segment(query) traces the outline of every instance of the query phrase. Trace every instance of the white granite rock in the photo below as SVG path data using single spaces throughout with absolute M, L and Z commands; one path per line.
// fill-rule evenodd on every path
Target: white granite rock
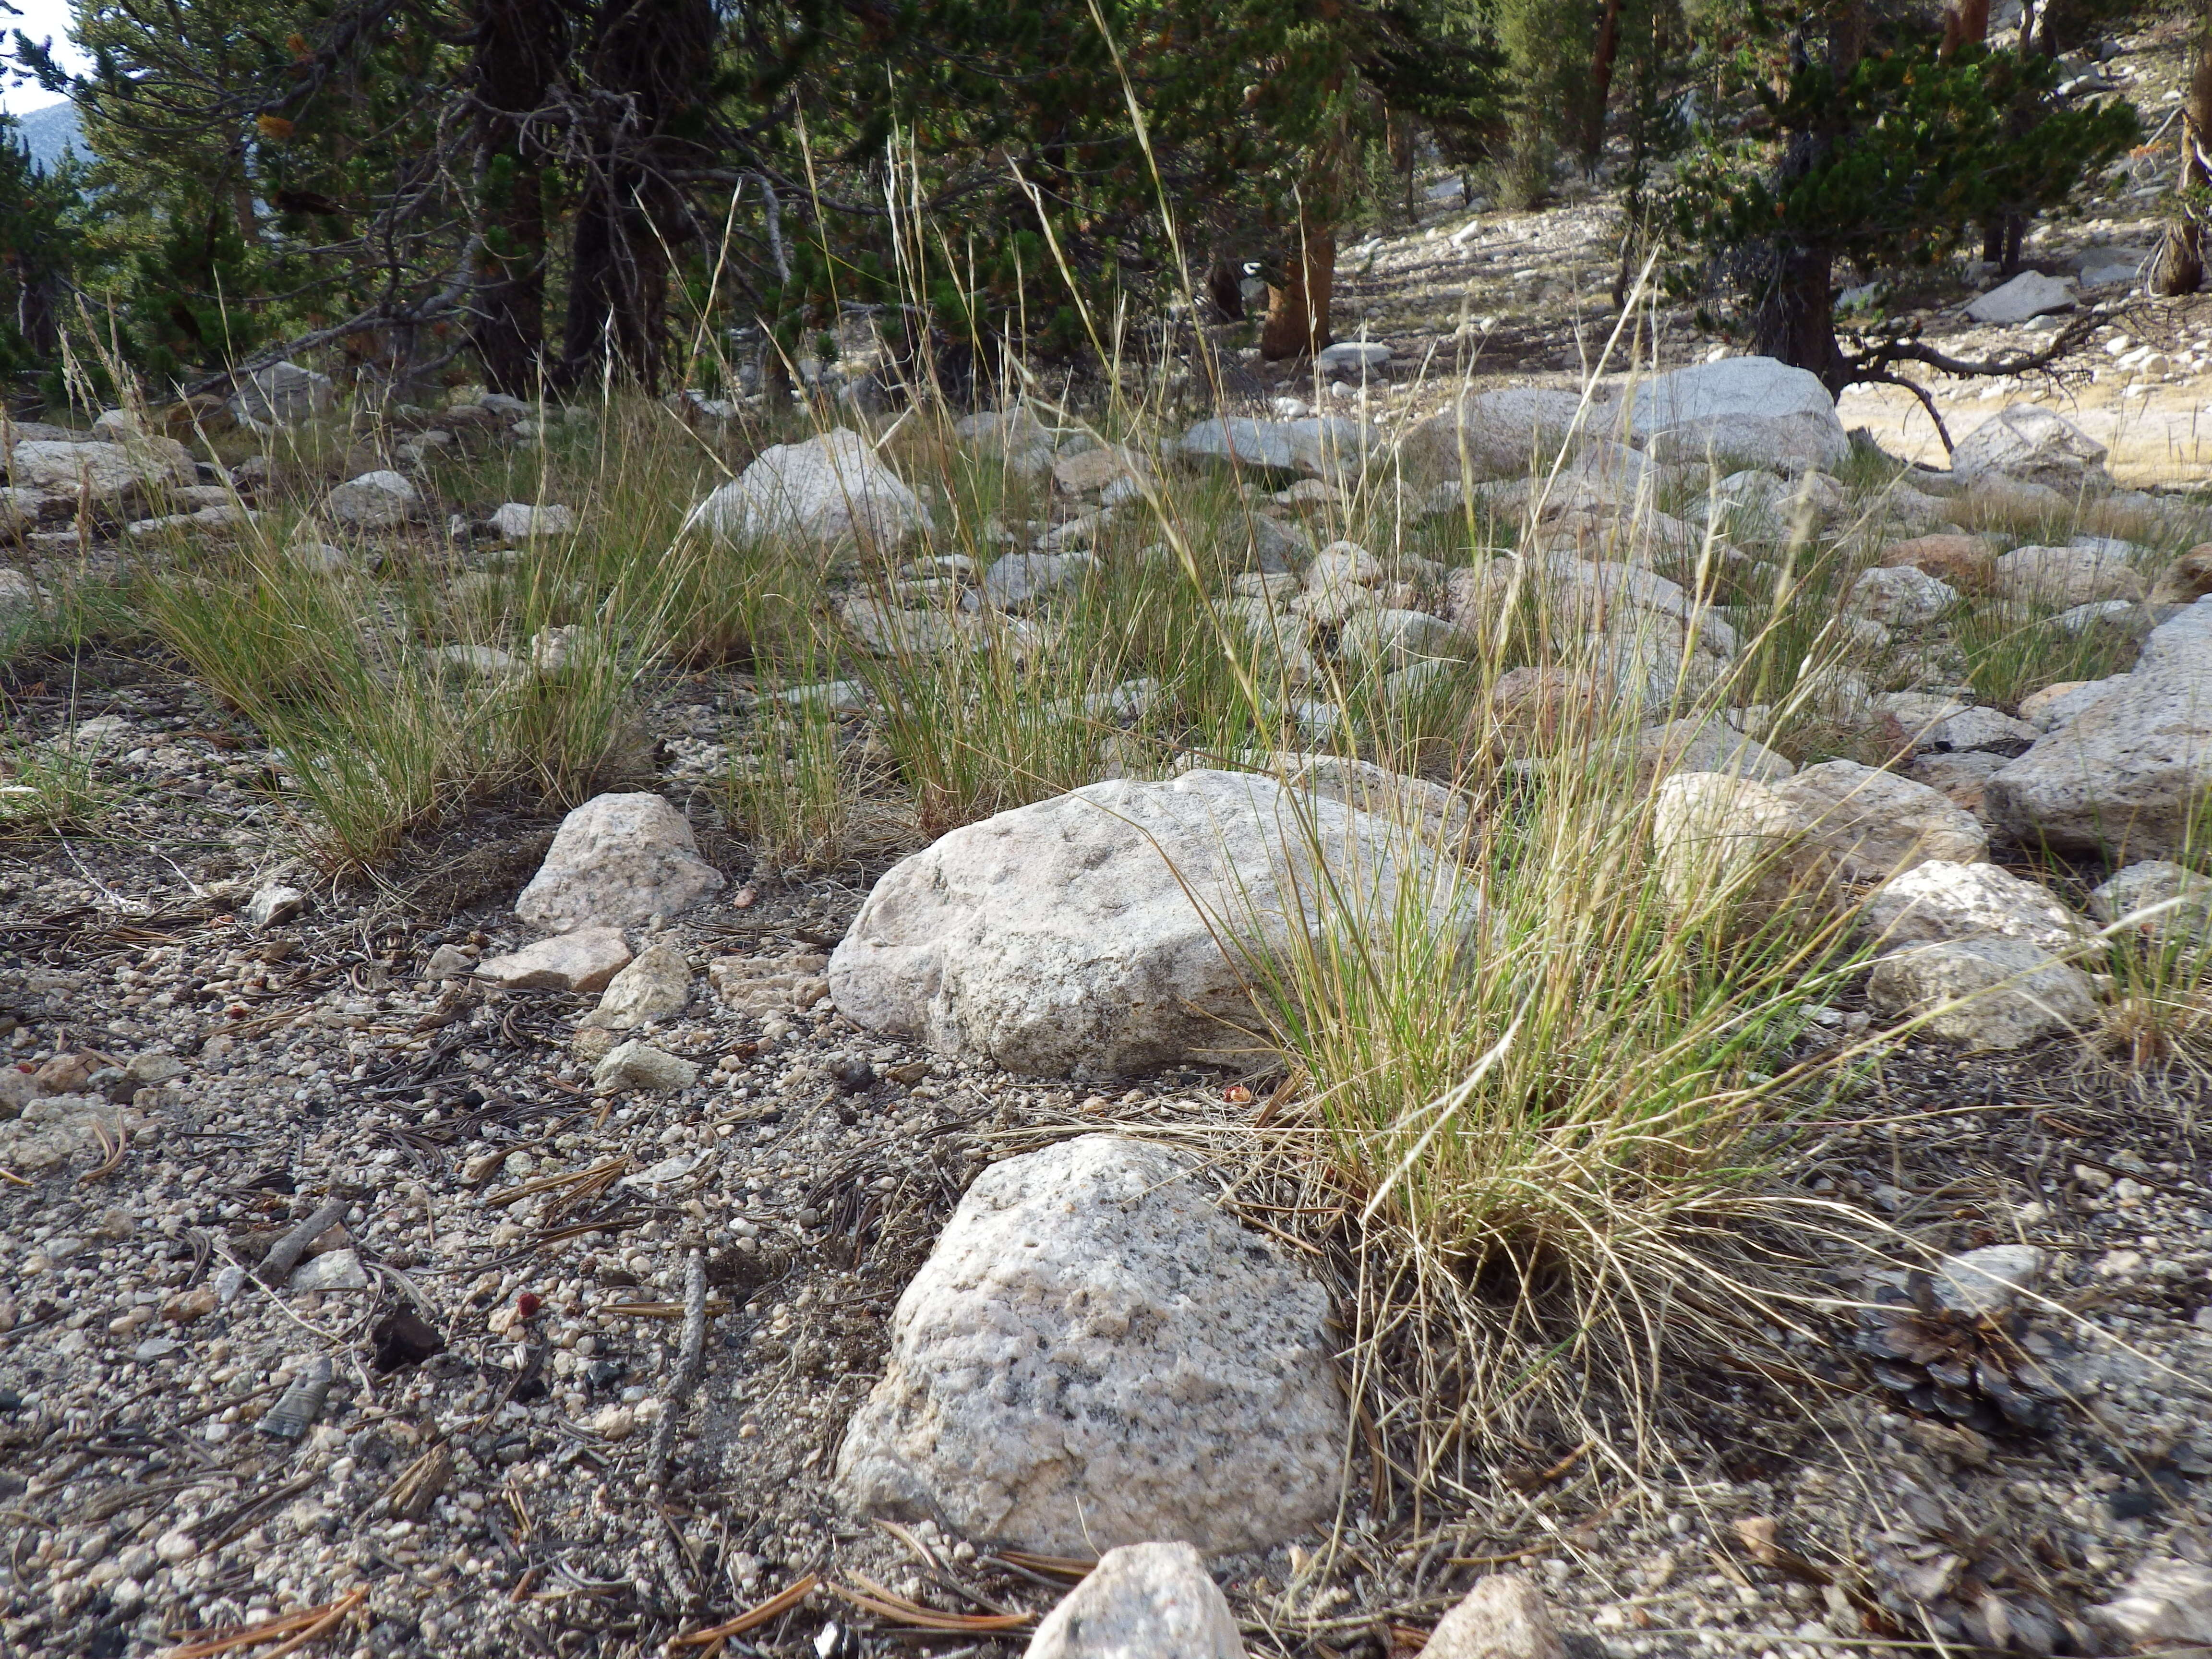
M 2069 499 L 2084 490 L 2109 490 L 2112 481 L 2103 468 L 2106 448 L 2060 416 L 2033 404 L 2014 404 L 1996 413 L 1958 443 L 1951 458 L 1954 476 L 1978 481 L 1994 474 L 2019 483 L 2044 486 Z
M 554 989 L 586 993 L 602 990 L 633 957 L 620 932 L 611 927 L 586 926 L 525 946 L 517 951 L 486 959 L 475 968 L 475 975 L 502 989 Z
M 324 508 L 332 518 L 359 529 L 382 530 L 403 526 L 423 505 L 416 486 L 404 476 L 396 471 L 383 470 L 367 472 L 334 488 L 325 500 Z
M 1322 1524 L 1336 1505 L 1346 1413 L 1333 1370 L 1325 1297 L 1310 1276 L 1218 1208 L 1182 1153 L 1112 1135 L 1091 1134 L 996 1164 L 972 1184 L 892 1316 L 888 1370 L 852 1420 L 838 1458 L 839 1488 L 856 1510 L 891 1518 L 933 1519 L 970 1540 L 1068 1556 L 1158 1540 L 1186 1541 L 1209 1553 L 1265 1549 Z
M 695 520 L 714 532 L 744 541 L 790 536 L 825 548 L 852 542 L 872 550 L 888 550 L 914 533 L 934 527 L 929 509 L 856 432 L 839 428 L 804 442 L 770 447 L 761 453 L 736 480 L 718 488 L 695 509 Z
M 1970 317 L 1982 324 L 2001 325 L 2017 324 L 2045 313 L 2070 308 L 2077 299 L 2070 279 L 2050 276 L 2036 270 L 2025 270 L 1996 288 L 1984 293 L 1964 307 Z
M 1976 1051 L 2010 1049 L 2052 1032 L 2087 1030 L 2098 1015 L 2094 988 L 2087 975 L 2022 939 L 1987 935 L 1906 946 L 1878 959 L 1869 979 L 1867 999 L 1875 1012 L 1890 1016 L 1929 1015 L 1920 1029 L 1931 1036 Z
M 2002 937 L 2023 941 L 2055 955 L 2076 950 L 2089 933 L 2081 921 L 2042 887 L 1986 862 L 1959 862 L 1938 860 L 1923 862 L 1889 879 L 1869 899 L 1866 914 L 1869 925 L 1885 945 Z
M 1849 454 L 1850 443 L 1832 396 L 1815 374 L 1767 357 L 1746 356 L 1686 368 L 1644 380 L 1629 393 L 1626 426 L 1656 457 L 1698 462 L 1712 454 L 1739 459 L 1790 474 L 1833 467 Z
M 1243 1659 L 1244 1650 L 1234 1614 L 1193 1547 L 1181 1542 L 1125 1545 L 1106 1552 L 1087 1577 L 1045 1615 L 1025 1650 L 1024 1659 Z
M 1251 774 L 1194 769 L 1166 782 L 1105 781 L 954 830 L 881 878 L 831 959 L 829 977 L 837 1009 L 861 1026 L 1036 1075 L 1133 1075 L 1243 1048 L 1253 1019 L 1247 951 L 1274 956 L 1299 937 L 1390 914 L 1401 899 L 1429 906 L 1437 927 L 1464 931 L 1480 909 L 1471 889 L 1409 832 L 1325 799 L 1317 800 Z M 1325 889 L 1351 914 L 1318 912 Z
M 587 926 L 619 927 L 644 921 L 653 915 L 674 915 L 725 884 L 725 878 L 700 858 L 689 821 L 663 798 L 647 793 L 605 793 L 573 810 L 565 817 L 543 864 L 515 902 L 516 914 L 524 921 L 558 933 Z

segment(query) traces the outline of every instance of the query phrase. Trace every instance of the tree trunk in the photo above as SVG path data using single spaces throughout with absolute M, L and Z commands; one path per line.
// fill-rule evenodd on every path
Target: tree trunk
M 1594 170 L 1601 159 L 1611 88 L 1618 55 L 1622 0 L 1606 0 L 1591 60 L 1591 82 L 1585 112 L 1581 148 L 1586 169 Z
M 1262 357 L 1273 362 L 1311 356 L 1331 343 L 1330 311 L 1336 252 L 1336 227 L 1316 225 L 1301 213 L 1297 244 L 1288 252 L 1286 285 L 1269 288 L 1268 308 L 1260 337 Z
M 546 147 L 529 118 L 545 109 L 566 52 L 567 22 L 555 0 L 478 0 L 473 68 L 477 100 L 476 139 L 485 182 L 486 249 L 474 296 L 476 315 L 471 342 L 489 384 L 500 392 L 529 399 L 542 390 L 547 229 L 544 210 Z
M 1984 44 L 1987 37 L 1990 9 L 1989 0 L 1950 0 L 1943 12 L 1943 33 L 1938 53 L 1940 60 L 1951 59 L 1963 46 Z
M 2176 182 L 2177 204 L 2152 278 L 2154 292 L 2171 296 L 2196 293 L 2204 276 L 2204 231 L 2198 216 L 2206 210 L 2205 192 L 2212 179 L 2204 146 L 2212 143 L 2212 17 L 2202 27 L 2188 94 L 2181 118 L 2180 157 Z
M 1832 256 L 1825 247 L 1784 250 L 1776 254 L 1768 287 L 1753 313 L 1755 352 L 1814 373 L 1832 394 L 1838 394 L 1849 382 L 1849 371 L 1833 325 Z
M 691 238 L 684 198 L 665 176 L 672 168 L 698 160 L 696 144 L 670 129 L 710 81 L 715 15 L 711 0 L 601 0 L 589 59 L 591 106 L 600 113 L 586 148 L 586 175 L 574 222 L 569 290 L 559 380 L 565 387 L 584 383 L 611 354 L 647 390 L 658 389 L 665 349 L 669 250 Z

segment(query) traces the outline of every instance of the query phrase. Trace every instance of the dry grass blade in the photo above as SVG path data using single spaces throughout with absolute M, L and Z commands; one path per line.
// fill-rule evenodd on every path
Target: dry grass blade
M 128 1131 L 118 1124 L 115 1137 L 112 1141 L 105 1128 L 95 1116 L 90 1125 L 103 1153 L 102 1163 L 79 1177 L 79 1185 L 91 1184 L 104 1179 L 119 1167 L 128 1148 Z
M 991 1559 L 1030 1572 L 1039 1573 L 1074 1583 L 1080 1583 L 1095 1569 L 1097 1562 L 1053 1556 L 1012 1549 L 1006 1549 L 996 1553 Z
M 858 1590 L 834 1583 L 829 1586 L 832 1593 L 856 1607 L 889 1622 L 912 1628 L 956 1633 L 984 1634 L 1026 1628 L 1035 1622 L 1035 1614 L 968 1615 L 951 1613 L 913 1601 L 857 1573 L 853 1576 L 863 1588 Z
M 344 1618 L 367 1599 L 367 1589 L 356 1589 L 331 1602 L 266 1620 L 254 1626 L 187 1643 L 164 1650 L 159 1659 L 206 1659 L 288 1636 L 291 1638 L 260 1659 L 277 1659 L 277 1656 L 291 1653 L 333 1630 Z
M 658 1319 L 681 1319 L 686 1315 L 684 1304 L 672 1302 L 638 1302 L 604 1304 L 597 1311 L 608 1316 Z M 709 1316 L 728 1313 L 732 1305 L 724 1298 L 711 1298 L 705 1306 Z
M 481 1200 L 486 1208 L 503 1207 L 535 1194 L 559 1190 L 563 1194 L 556 1210 L 571 1207 L 577 1202 L 606 1190 L 628 1169 L 627 1157 L 609 1159 L 582 1170 L 569 1171 L 534 1179 Z
M 769 1598 L 721 1624 L 670 1638 L 669 1649 L 716 1644 L 763 1625 L 799 1605 L 822 1582 L 817 1575 L 811 1571 Z

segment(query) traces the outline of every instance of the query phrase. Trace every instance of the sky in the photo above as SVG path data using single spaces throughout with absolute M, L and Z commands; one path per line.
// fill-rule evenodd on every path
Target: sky
M 69 0 L 8 0 L 21 15 L 11 17 L 0 14 L 0 30 L 5 30 L 8 48 L 12 54 L 14 32 L 20 30 L 35 40 L 53 40 L 59 57 L 72 68 L 81 67 L 82 61 L 67 42 L 70 19 Z M 59 100 L 30 81 L 8 84 L 9 77 L 0 77 L 0 109 L 19 115 Z

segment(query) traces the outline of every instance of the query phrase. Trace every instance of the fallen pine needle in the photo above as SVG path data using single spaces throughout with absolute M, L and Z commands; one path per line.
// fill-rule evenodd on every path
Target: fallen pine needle
M 292 1638 L 262 1658 L 276 1659 L 326 1633 L 366 1599 L 366 1589 L 356 1589 L 333 1602 L 283 1615 L 222 1636 L 211 1637 L 164 1650 L 159 1659 L 204 1659 L 291 1634 Z
M 861 1591 L 834 1583 L 829 1586 L 832 1593 L 853 1605 L 890 1622 L 914 1628 L 961 1633 L 984 1634 L 1024 1628 L 1034 1623 L 1034 1614 L 969 1615 L 952 1613 L 912 1601 L 856 1573 Z
M 669 1647 L 675 1648 L 717 1643 L 765 1623 L 796 1606 L 821 1583 L 818 1575 L 810 1572 L 770 1597 L 720 1625 L 670 1638 Z

